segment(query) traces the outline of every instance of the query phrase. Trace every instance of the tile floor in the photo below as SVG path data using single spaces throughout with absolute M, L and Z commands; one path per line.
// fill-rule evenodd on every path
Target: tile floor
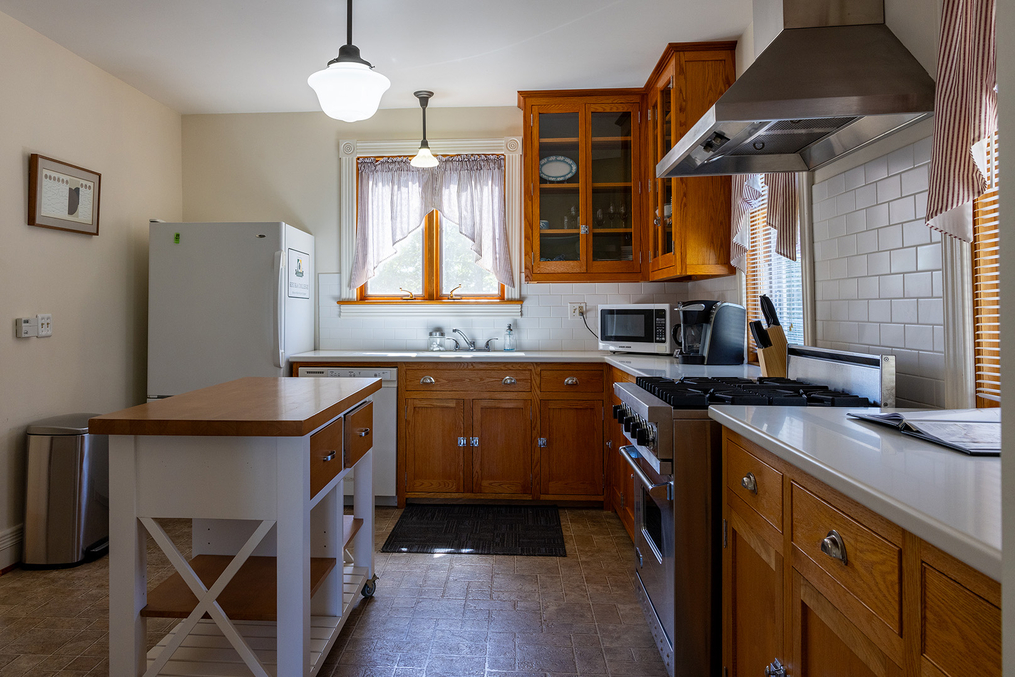
M 568 558 L 462 555 L 376 554 L 378 581 L 376 596 L 359 604 L 320 672 L 321 677 L 418 677 L 429 676 L 498 677 L 629 676 L 664 677 L 666 673 L 635 595 L 632 544 L 615 514 L 592 509 L 560 509 Z M 108 557 L 70 570 L 40 571 L 15 570 L 0 577 L 0 676 L 107 675 Z M 149 579 L 153 584 L 172 573 L 165 557 L 149 542 Z M 377 508 L 377 544 L 381 545 L 401 512 L 393 508 Z M 175 520 L 163 523 L 182 551 L 189 542 L 189 521 Z M 153 645 L 176 621 L 151 618 L 149 622 L 149 646 Z

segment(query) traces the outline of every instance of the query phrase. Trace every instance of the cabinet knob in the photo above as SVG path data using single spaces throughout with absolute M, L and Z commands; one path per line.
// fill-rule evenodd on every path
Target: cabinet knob
M 322 462 L 328 462 L 334 460 L 336 457 L 336 451 L 332 450 L 322 458 Z
M 372 429 L 368 428 L 364 428 L 356 432 L 359 437 L 365 437 L 369 435 Z
M 752 472 L 749 472 L 741 479 L 741 486 L 753 494 L 757 495 L 758 489 L 756 478 Z
M 516 379 L 511 376 L 507 376 L 503 378 L 502 383 L 504 385 L 513 385 L 517 383 Z
M 835 530 L 831 530 L 826 537 L 822 540 L 820 548 L 823 553 L 842 562 L 843 565 L 848 565 L 846 547 L 844 541 L 840 534 Z
M 431 376 L 427 375 L 420 379 L 420 384 L 431 385 L 435 383 L 435 379 Z
M 786 673 L 785 668 L 778 659 L 774 659 L 772 663 L 765 668 L 764 674 L 768 677 L 785 677 Z
M 569 386 L 575 386 L 579 385 L 579 381 L 577 377 L 570 376 L 564 379 L 564 385 Z

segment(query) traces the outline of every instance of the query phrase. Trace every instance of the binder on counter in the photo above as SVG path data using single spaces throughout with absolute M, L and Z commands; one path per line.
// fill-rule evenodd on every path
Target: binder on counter
M 974 456 L 1001 456 L 1001 431 L 1000 408 L 993 409 L 937 410 L 883 413 L 848 413 L 849 417 L 890 427 L 903 434 L 953 449 Z

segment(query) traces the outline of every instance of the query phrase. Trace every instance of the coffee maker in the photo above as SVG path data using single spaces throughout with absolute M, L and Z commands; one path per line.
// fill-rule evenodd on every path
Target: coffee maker
M 736 304 L 709 300 L 686 301 L 677 306 L 680 324 L 673 327 L 673 338 L 678 347 L 673 355 L 682 364 L 735 365 L 743 364 L 746 345 L 746 311 L 744 307 Z

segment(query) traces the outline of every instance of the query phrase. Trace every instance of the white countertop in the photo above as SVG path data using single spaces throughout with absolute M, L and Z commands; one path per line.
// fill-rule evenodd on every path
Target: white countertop
M 327 351 L 319 350 L 293 355 L 289 359 L 294 362 L 438 362 L 475 361 L 498 362 L 511 361 L 534 362 L 579 362 L 606 363 L 619 368 L 635 376 L 657 376 L 673 378 L 684 376 L 740 376 L 754 378 L 760 375 L 759 367 L 748 365 L 724 366 L 682 365 L 670 356 L 659 356 L 618 353 L 614 354 L 607 351 L 484 351 L 469 352 L 389 351 Z
M 845 418 L 849 408 L 714 406 L 709 409 L 713 419 L 960 560 L 998 581 L 1001 577 L 1001 463 L 998 457 L 972 457 L 877 426 Z

